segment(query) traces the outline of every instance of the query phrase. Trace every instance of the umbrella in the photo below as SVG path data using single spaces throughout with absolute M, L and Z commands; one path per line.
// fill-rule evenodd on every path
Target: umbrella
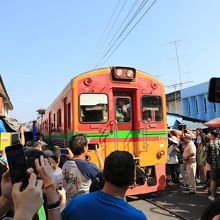
M 220 117 L 216 118 L 215 118 L 211 120 L 204 123 L 204 125 L 208 126 L 209 127 L 220 128 Z

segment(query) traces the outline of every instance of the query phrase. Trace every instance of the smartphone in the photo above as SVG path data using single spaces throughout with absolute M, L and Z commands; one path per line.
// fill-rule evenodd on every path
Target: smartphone
M 60 148 L 61 155 L 68 155 L 69 153 L 67 149 L 65 148 Z
M 88 149 L 91 150 L 96 150 L 96 148 L 99 148 L 99 144 L 97 143 L 88 143 Z
M 28 184 L 29 175 L 27 173 L 27 166 L 26 159 L 24 154 L 23 147 L 22 145 L 18 144 L 19 145 L 14 145 L 6 147 L 5 150 L 8 162 L 10 175 L 12 183 L 13 184 L 18 182 L 22 182 L 22 188 L 24 189 Z

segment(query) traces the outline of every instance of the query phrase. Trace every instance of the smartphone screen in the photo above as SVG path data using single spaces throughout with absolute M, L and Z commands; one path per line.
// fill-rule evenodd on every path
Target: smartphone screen
M 91 150 L 96 150 L 96 148 L 99 148 L 99 144 L 97 143 L 88 143 L 88 149 Z
M 26 187 L 28 185 L 28 181 L 29 177 L 27 173 L 27 165 L 23 149 L 22 145 L 13 145 L 5 148 L 7 158 L 9 167 L 10 175 L 12 183 L 13 184 L 18 182 L 22 182 L 22 188 Z
M 60 148 L 61 155 L 68 155 L 68 150 L 65 148 Z

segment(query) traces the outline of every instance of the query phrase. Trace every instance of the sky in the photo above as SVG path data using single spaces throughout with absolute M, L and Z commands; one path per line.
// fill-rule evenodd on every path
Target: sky
M 37 115 L 36 110 L 40 108 L 47 108 L 56 97 L 73 77 L 79 74 L 99 67 L 120 66 L 130 66 L 155 76 L 167 86 L 180 83 L 180 74 L 183 88 L 209 81 L 210 77 L 219 76 L 220 70 L 219 58 L 220 54 L 220 30 L 219 26 L 220 20 L 220 0 L 148 0 L 129 28 L 124 32 L 119 40 L 123 38 L 146 11 L 145 15 L 127 37 L 109 58 L 110 53 L 106 56 L 107 60 L 102 59 L 104 52 L 108 50 L 108 45 L 115 41 L 111 39 L 121 33 L 124 27 L 134 14 L 137 9 L 146 0 L 82 0 L 78 1 L 68 0 L 44 0 L 32 1 L 28 0 L 10 1 L 0 0 L 0 73 L 14 108 L 8 116 L 15 118 L 20 122 L 25 122 L 36 119 Z M 172 41 L 176 41 L 180 69 L 178 69 L 176 49 Z M 166 87 L 166 92 L 174 92 L 174 86 Z M 146 12 L 151 4 L 154 5 Z M 116 42 L 114 49 L 120 41 Z

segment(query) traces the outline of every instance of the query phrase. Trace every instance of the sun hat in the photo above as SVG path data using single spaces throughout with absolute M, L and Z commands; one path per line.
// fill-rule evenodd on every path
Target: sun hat
M 170 141 L 175 144 L 179 144 L 179 142 L 176 136 L 173 136 L 169 138 Z

